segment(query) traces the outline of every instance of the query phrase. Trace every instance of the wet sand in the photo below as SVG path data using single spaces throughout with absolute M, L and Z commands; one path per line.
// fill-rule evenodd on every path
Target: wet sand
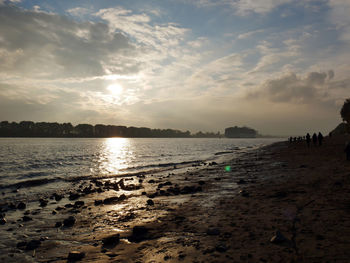
M 0 262 L 73 262 L 81 258 L 81 262 L 349 262 L 350 256 L 350 172 L 350 162 L 345 161 L 344 147 L 345 137 L 325 139 L 324 146 L 307 148 L 305 143 L 277 143 L 259 150 L 249 152 L 223 164 L 207 164 L 201 167 L 195 167 L 183 174 L 146 175 L 98 180 L 89 180 L 77 183 L 70 189 L 71 193 L 63 192 L 63 200 L 56 196 L 45 197 L 40 201 L 24 202 L 27 207 L 13 209 L 20 203 L 2 204 L 4 223 L 0 228 L 2 238 L 0 242 Z M 70 251 L 78 251 L 74 254 L 68 259 Z

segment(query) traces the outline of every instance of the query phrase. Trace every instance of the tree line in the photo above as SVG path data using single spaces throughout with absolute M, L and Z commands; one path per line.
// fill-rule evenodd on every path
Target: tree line
M 94 138 L 119 137 L 136 138 L 215 138 L 222 137 L 221 133 L 204 132 L 198 132 L 192 135 L 190 131 L 183 131 L 171 129 L 152 129 L 144 127 L 131 127 L 99 124 L 95 125 L 87 124 L 79 124 L 74 126 L 70 123 L 43 122 L 22 121 L 18 123 L 16 122 L 0 121 L 0 137 L 65 137 L 69 138 L 73 137 Z

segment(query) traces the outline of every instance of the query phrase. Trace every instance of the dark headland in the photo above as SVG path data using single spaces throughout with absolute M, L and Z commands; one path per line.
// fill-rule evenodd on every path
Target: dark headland
M 72 183 L 72 187 L 48 197 L 43 194 L 40 200 L 8 200 L 3 196 L 1 205 L 0 246 L 0 262 L 72 262 L 80 260 L 84 262 L 342 262 L 349 262 L 350 210 L 350 162 L 346 160 L 344 152 L 345 141 L 350 140 L 350 136 L 340 135 L 325 138 L 323 145 L 307 148 L 305 142 L 288 143 L 284 142 L 273 144 L 257 151 L 248 152 L 224 164 L 212 163 L 184 174 L 146 175 L 141 174 L 122 178 L 98 179 Z

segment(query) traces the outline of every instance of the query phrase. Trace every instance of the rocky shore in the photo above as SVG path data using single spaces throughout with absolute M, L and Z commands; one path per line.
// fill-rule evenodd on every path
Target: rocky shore
M 211 163 L 201 167 L 195 167 L 182 174 L 171 174 L 138 175 L 120 178 L 92 179 L 74 183 L 69 191 L 58 192 L 29 202 L 25 200 L 1 202 L 0 233 L 2 237 L 0 241 L 0 262 L 349 262 L 350 254 L 348 238 L 350 234 L 350 162 L 346 162 L 344 151 L 345 137 L 326 138 L 324 145 L 307 148 L 304 142 L 290 144 L 286 142 L 273 144 L 258 151 L 251 151 L 223 164 Z

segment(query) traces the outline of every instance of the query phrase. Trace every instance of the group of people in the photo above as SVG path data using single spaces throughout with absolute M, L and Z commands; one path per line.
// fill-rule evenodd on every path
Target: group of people
M 324 138 L 321 132 L 319 132 L 318 135 L 315 133 L 311 137 L 309 133 L 306 134 L 306 136 L 292 137 L 289 138 L 289 142 L 291 143 L 294 142 L 301 141 L 305 140 L 307 144 L 308 147 L 310 147 L 311 141 L 311 139 L 315 147 L 316 145 L 317 147 L 317 143 L 320 147 L 322 145 L 323 139 Z

